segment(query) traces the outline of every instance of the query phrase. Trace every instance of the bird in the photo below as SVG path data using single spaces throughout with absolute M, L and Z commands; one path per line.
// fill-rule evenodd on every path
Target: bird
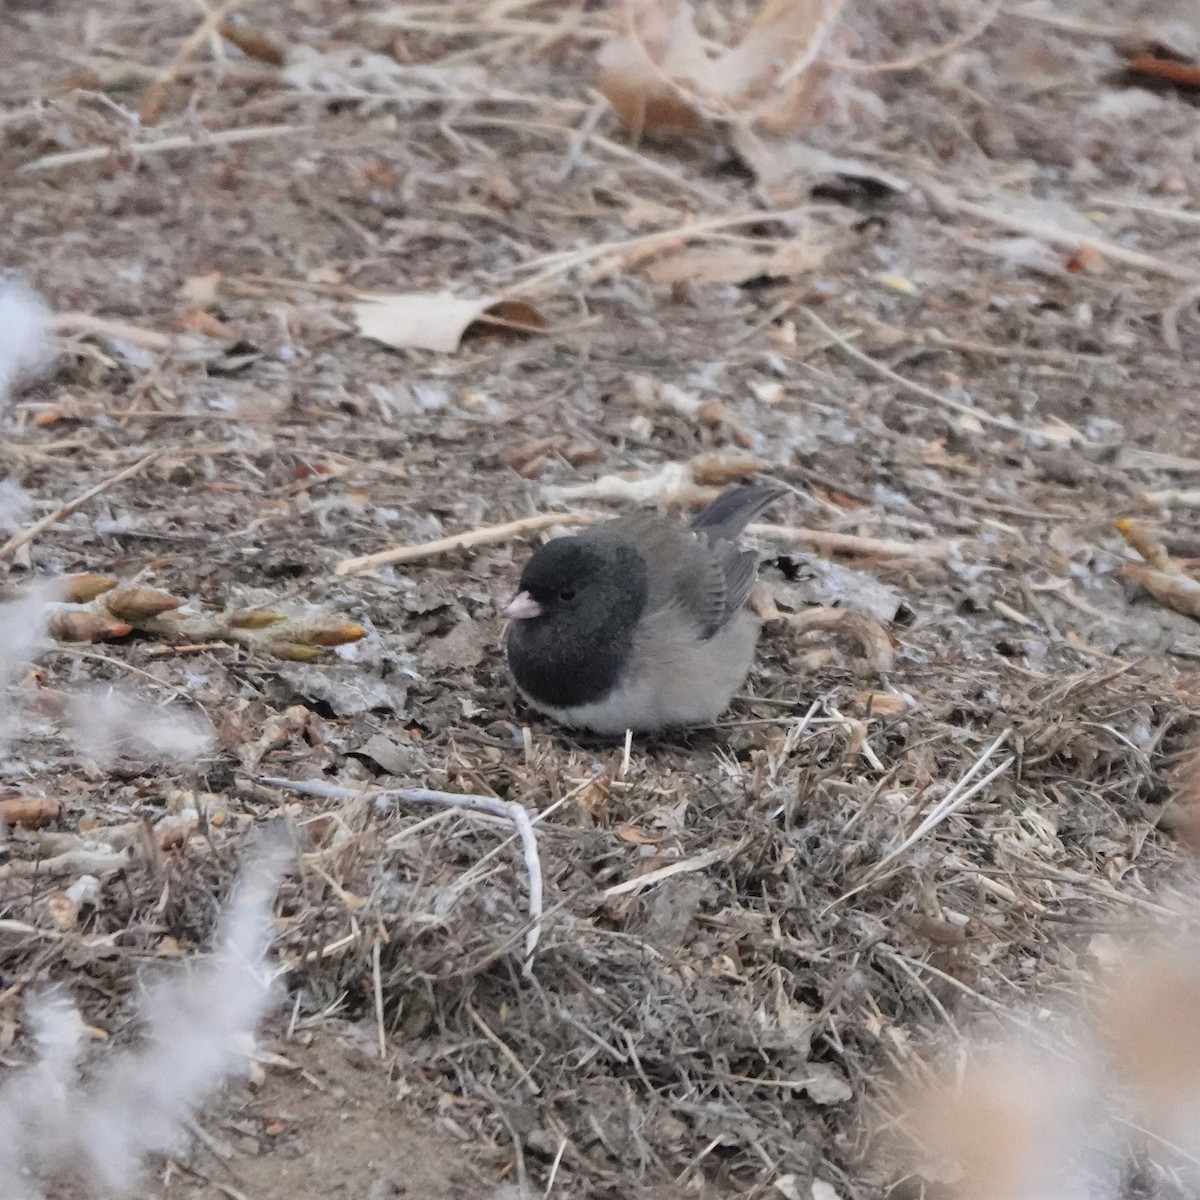
M 604 735 L 647 734 L 711 723 L 724 711 L 750 671 L 762 622 L 745 607 L 761 564 L 758 552 L 739 548 L 736 540 L 746 526 L 791 489 L 773 482 L 752 482 L 726 488 L 687 525 L 654 512 L 639 512 L 604 521 L 577 534 L 554 538 L 537 549 L 524 566 L 517 593 L 503 612 L 511 621 L 506 639 L 507 661 L 518 692 L 531 706 L 563 725 Z

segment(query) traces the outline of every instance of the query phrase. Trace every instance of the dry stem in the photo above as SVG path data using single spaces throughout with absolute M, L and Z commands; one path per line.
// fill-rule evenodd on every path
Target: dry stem
M 92 499 L 108 490 L 117 484 L 139 473 L 159 456 L 159 451 L 154 451 L 91 488 L 72 500 L 65 503 L 21 532 L 12 536 L 0 549 L 0 559 L 7 557 L 23 545 L 32 540 L 45 530 L 72 513 Z
M 386 565 L 421 561 L 464 548 L 503 543 L 530 532 L 536 532 L 559 525 L 584 525 L 607 519 L 600 514 L 560 512 L 535 515 L 499 525 L 482 527 L 422 544 L 398 546 L 369 555 L 342 560 L 334 570 L 338 576 L 356 575 Z M 747 527 L 746 533 L 785 542 L 806 543 L 819 552 L 871 557 L 943 560 L 953 556 L 957 548 L 955 542 L 943 540 L 909 542 L 810 529 L 803 527 L 754 523 Z
M 264 776 L 257 779 L 260 784 L 282 788 L 298 794 L 333 800 L 353 800 L 365 794 L 372 796 L 378 805 L 393 800 L 416 804 L 425 804 L 464 809 L 499 817 L 512 822 L 521 841 L 524 862 L 529 879 L 529 927 L 526 934 L 523 971 L 527 978 L 532 978 L 533 956 L 541 934 L 543 914 L 543 879 L 535 832 L 529 812 L 520 804 L 482 795 L 452 793 L 416 788 L 386 789 L 375 791 L 353 790 L 315 780 L 295 780 Z

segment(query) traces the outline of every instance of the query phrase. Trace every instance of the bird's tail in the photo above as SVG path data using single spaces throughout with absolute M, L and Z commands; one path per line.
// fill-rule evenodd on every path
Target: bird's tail
M 713 540 L 733 541 L 747 525 L 783 496 L 791 490 L 784 485 L 770 482 L 744 484 L 731 487 L 722 492 L 691 521 L 692 530 L 705 533 Z

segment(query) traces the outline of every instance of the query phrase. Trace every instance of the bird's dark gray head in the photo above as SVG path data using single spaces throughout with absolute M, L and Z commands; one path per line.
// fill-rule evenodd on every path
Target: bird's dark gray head
M 646 604 L 648 590 L 646 564 L 637 550 L 627 544 L 594 541 L 585 534 L 554 539 L 541 547 L 526 564 L 520 580 L 519 593 L 504 612 L 513 619 L 508 638 L 509 661 L 518 683 L 530 694 L 555 707 L 569 707 L 595 700 L 612 688 L 628 655 L 633 632 Z

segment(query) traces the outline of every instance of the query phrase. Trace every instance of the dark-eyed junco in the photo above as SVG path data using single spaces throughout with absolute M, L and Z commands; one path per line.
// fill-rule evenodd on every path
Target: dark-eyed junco
M 633 513 L 548 542 L 536 551 L 523 570 L 517 595 L 504 611 L 512 620 L 507 639 L 508 661 L 518 689 L 530 704 L 563 724 L 610 735 L 711 723 L 726 707 L 751 667 L 761 623 L 744 606 L 758 574 L 759 556 L 734 544 L 744 527 L 789 490 L 781 485 L 761 483 L 729 487 L 692 520 L 690 527 L 653 513 Z

